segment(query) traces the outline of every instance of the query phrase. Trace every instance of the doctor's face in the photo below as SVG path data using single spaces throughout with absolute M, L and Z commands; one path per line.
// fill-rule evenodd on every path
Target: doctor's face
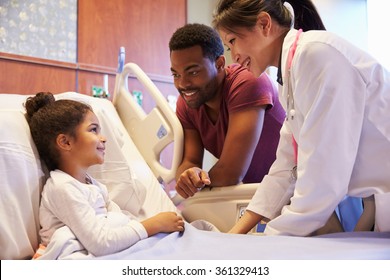
M 217 76 L 218 72 L 217 65 L 219 59 L 212 61 L 208 58 L 203 56 L 202 48 L 199 46 L 194 46 L 186 49 L 172 51 L 170 56 L 171 60 L 171 71 L 174 79 L 174 83 L 180 94 L 190 108 L 198 108 L 205 103 L 217 96 L 218 88 L 218 81 Z
M 237 28 L 235 33 L 228 31 L 222 29 L 218 30 L 224 44 L 231 53 L 232 61 L 240 64 L 245 67 L 257 77 L 267 69 L 267 67 L 271 65 L 270 46 L 257 25 L 253 29 L 249 30 L 245 28 Z

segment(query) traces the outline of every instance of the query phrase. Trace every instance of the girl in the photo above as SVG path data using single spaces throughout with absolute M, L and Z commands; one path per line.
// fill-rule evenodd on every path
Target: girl
M 106 187 L 89 176 L 86 171 L 90 166 L 103 163 L 106 139 L 100 133 L 99 120 L 88 105 L 72 100 L 55 100 L 53 94 L 41 92 L 27 99 L 26 104 L 27 118 L 33 139 L 40 155 L 50 172 L 50 176 L 43 189 L 40 208 L 40 222 L 41 226 L 40 235 L 43 246 L 47 246 L 56 230 L 66 225 L 90 254 L 97 256 L 115 253 L 133 245 L 140 240 L 160 232 L 184 231 L 184 220 L 173 212 L 164 212 L 141 222 L 128 216 L 122 212 L 117 204 L 110 200 Z
M 310 235 L 324 225 L 335 208 L 346 195 L 365 198 L 365 209 L 356 226 L 356 230 L 371 230 L 374 224 L 377 231 L 390 231 L 390 195 L 390 157 L 383 156 L 390 153 L 390 124 L 387 117 L 390 107 L 390 75 L 376 60 L 361 50 L 335 35 L 325 31 L 304 31 L 318 28 L 322 22 L 311 0 L 290 1 L 291 5 L 280 0 L 220 0 L 213 21 L 214 26 L 219 32 L 225 45 L 230 49 L 233 60 L 245 66 L 257 76 L 271 66 L 278 67 L 279 94 L 287 115 L 282 129 L 276 160 L 248 206 L 246 213 L 232 229 L 231 233 L 246 233 L 259 221 L 265 218 L 272 219 L 266 227 L 265 234 L 279 234 L 303 236 Z

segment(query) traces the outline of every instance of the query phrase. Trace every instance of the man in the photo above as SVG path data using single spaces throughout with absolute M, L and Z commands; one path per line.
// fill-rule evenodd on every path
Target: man
M 258 78 L 254 77 L 247 69 L 237 64 L 225 67 L 224 49 L 218 33 L 210 27 L 202 24 L 188 24 L 176 30 L 169 42 L 171 63 L 171 71 L 174 78 L 174 83 L 180 94 L 177 104 L 176 112 L 184 130 L 184 149 L 183 158 L 176 174 L 176 190 L 184 199 L 192 196 L 205 185 L 218 186 L 225 186 L 237 184 L 241 182 L 246 183 L 261 182 L 263 176 L 267 174 L 271 165 L 276 158 L 275 154 L 279 139 L 279 133 L 285 114 L 278 100 L 277 90 L 267 75 L 263 74 Z M 202 169 L 204 149 L 206 149 L 219 160 L 214 165 L 208 172 Z

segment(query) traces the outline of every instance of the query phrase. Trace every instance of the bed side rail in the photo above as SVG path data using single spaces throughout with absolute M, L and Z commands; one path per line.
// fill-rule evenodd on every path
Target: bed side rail
M 128 63 L 123 66 L 123 70 L 118 68 L 118 73 L 116 78 L 113 102 L 124 125 L 130 136 L 153 172 L 160 182 L 170 183 L 174 178 L 176 170 L 182 158 L 183 148 L 183 129 L 176 115 L 161 92 L 139 66 L 133 63 Z M 157 105 L 147 115 L 145 112 L 134 99 L 128 88 L 128 80 L 129 74 L 133 74 L 146 89 Z M 160 161 L 161 152 L 171 143 L 173 143 L 173 154 L 171 166 L 170 168 L 163 166 Z

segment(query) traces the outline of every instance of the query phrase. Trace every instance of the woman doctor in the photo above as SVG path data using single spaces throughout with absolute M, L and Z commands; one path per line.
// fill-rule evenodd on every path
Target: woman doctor
M 213 21 L 214 27 L 218 30 L 225 45 L 230 49 L 233 60 L 245 66 L 258 76 L 270 66 L 277 66 L 280 99 L 288 115 L 281 130 L 281 136 L 276 159 L 269 173 L 260 184 L 244 215 L 232 229 L 230 233 L 248 233 L 261 219 L 270 219 L 264 233 L 268 235 L 285 235 L 308 236 L 324 225 L 336 207 L 346 195 L 364 198 L 365 209 L 354 230 L 371 230 L 375 224 L 376 231 L 390 231 L 390 134 L 390 74 L 374 58 L 346 41 L 327 31 L 304 31 L 316 28 L 311 25 L 322 22 L 311 0 L 291 0 L 289 4 L 279 0 L 220 0 Z M 294 27 L 290 28 L 290 22 L 294 22 Z

